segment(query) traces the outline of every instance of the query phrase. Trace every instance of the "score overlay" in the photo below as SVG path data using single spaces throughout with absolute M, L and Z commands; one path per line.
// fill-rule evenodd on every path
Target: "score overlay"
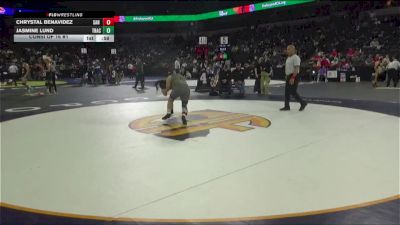
M 32 13 L 16 13 L 14 20 L 14 42 L 114 42 L 114 12 L 106 12 L 92 11 L 90 12 L 54 12 Z

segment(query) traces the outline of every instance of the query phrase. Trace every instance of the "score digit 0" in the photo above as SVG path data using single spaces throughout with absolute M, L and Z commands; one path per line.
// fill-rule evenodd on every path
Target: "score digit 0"
M 114 27 L 112 26 L 103 26 L 102 28 L 103 32 L 101 33 L 106 34 L 114 34 Z
M 103 26 L 114 26 L 114 18 L 103 18 Z

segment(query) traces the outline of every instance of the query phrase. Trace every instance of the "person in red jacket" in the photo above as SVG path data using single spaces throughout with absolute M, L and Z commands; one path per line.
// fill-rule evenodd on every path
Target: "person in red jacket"
M 318 83 L 320 79 L 320 76 L 323 76 L 325 80 L 326 83 L 327 79 L 327 70 L 328 70 L 330 66 L 330 61 L 325 57 L 327 56 L 323 56 L 321 60 L 320 61 L 320 65 L 321 65 L 318 76 L 317 81 Z
M 346 55 L 348 58 L 352 58 L 355 54 L 355 50 L 353 48 L 349 48 Z
M 331 51 L 331 56 L 333 57 L 337 57 L 338 55 L 338 53 L 336 49 L 333 49 L 332 53 Z

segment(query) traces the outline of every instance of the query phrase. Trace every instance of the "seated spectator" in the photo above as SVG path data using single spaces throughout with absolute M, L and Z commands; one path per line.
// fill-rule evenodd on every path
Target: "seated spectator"
M 330 68 L 335 69 L 337 69 L 339 66 L 339 58 L 338 57 L 334 57 L 331 62 Z
M 211 96 L 215 96 L 219 95 L 218 90 L 219 73 L 215 74 L 212 78 L 211 76 L 210 83 L 210 90 L 209 95 Z
M 342 71 L 349 71 L 351 67 L 350 62 L 345 59 L 342 59 L 341 63 L 339 67 L 339 70 Z
M 379 42 L 375 37 L 370 43 L 370 47 L 373 48 L 377 49 L 378 51 L 381 47 L 381 46 Z
M 193 63 L 192 73 L 191 73 L 193 78 L 198 78 L 199 76 L 199 67 L 197 63 L 197 61 L 194 65 Z
M 371 54 L 370 54 L 366 60 L 364 61 L 365 65 L 370 66 L 374 66 L 374 60 Z
M 355 54 L 355 50 L 353 48 L 349 48 L 346 54 L 346 56 L 352 58 Z
M 338 55 L 338 53 L 336 49 L 333 49 L 332 53 L 331 51 L 331 56 L 333 57 L 337 57 Z

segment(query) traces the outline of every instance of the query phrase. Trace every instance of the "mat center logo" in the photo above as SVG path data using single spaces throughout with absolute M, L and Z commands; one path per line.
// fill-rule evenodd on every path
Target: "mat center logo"
M 211 110 L 203 110 L 199 111 L 194 111 L 189 113 L 188 120 L 188 125 L 183 127 L 180 117 L 174 117 L 165 121 L 161 120 L 162 115 L 149 116 L 132 121 L 129 125 L 130 128 L 138 132 L 160 136 L 177 140 L 183 140 L 190 138 L 209 135 L 210 129 L 216 128 L 221 128 L 241 132 L 249 131 L 257 127 L 268 128 L 272 123 L 267 119 L 262 117 L 240 113 L 235 113 Z M 238 125 L 239 123 L 243 123 L 247 121 L 249 126 Z

